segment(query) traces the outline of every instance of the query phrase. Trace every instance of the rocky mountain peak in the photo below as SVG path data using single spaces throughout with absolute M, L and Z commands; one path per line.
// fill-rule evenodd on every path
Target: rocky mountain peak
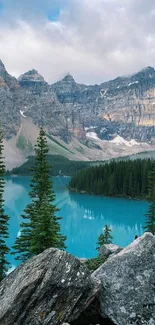
M 9 87 L 10 89 L 11 90 L 17 88 L 18 88 L 19 85 L 17 80 L 16 78 L 11 76 L 7 71 L 4 64 L 3 63 L 1 59 L 0 62 L 0 87 Z
M 30 70 L 29 71 L 24 74 L 26 75 L 33 75 L 37 74 L 38 76 L 38 71 L 34 69 Z
M 75 81 L 73 77 L 69 72 L 62 80 L 64 82 L 70 83 L 74 82 L 75 84 Z
M 149 78 L 147 79 L 151 78 L 155 78 L 155 69 L 152 67 L 148 66 L 141 70 L 133 76 L 136 76 L 134 77 L 145 78 Z
M 155 69 L 153 67 L 149 66 L 147 67 L 146 67 L 140 71 L 148 73 L 151 73 L 149 72 L 155 73 Z
M 76 159 L 95 159 L 100 160 L 133 153 L 144 151 L 144 147 L 149 151 L 155 147 L 155 74 L 154 68 L 148 67 L 131 76 L 120 77 L 103 83 L 99 85 L 90 86 L 76 83 L 72 75 L 68 73 L 59 81 L 51 85 L 45 82 L 43 77 L 39 74 L 37 70 L 33 69 L 23 74 L 19 77 L 18 81 L 7 73 L 2 62 L 0 60 L 0 112 L 2 121 L 5 126 L 5 137 L 9 139 L 17 134 L 20 129 L 22 115 L 22 124 L 24 115 L 31 118 L 34 125 L 39 125 L 41 115 L 43 115 L 44 124 L 48 133 L 59 138 L 67 143 L 67 145 L 72 146 L 72 139 L 76 138 L 81 144 L 80 148 L 75 147 Z M 72 154 L 70 150 L 63 153 L 70 158 Z M 108 145 L 100 140 L 109 141 Z M 25 137 L 27 138 L 27 132 Z
M 0 61 L 0 70 L 6 71 L 5 65 L 3 63 L 1 59 Z
M 21 75 L 18 79 L 20 83 L 23 82 L 45 82 L 43 77 L 39 74 L 37 70 L 33 69 L 31 70 L 30 70 L 27 72 Z

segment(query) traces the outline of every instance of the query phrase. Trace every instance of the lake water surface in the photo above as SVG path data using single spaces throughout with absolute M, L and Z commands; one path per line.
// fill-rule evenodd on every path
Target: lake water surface
M 56 195 L 56 203 L 60 210 L 58 214 L 62 217 L 61 224 L 61 229 L 63 234 L 68 236 L 66 243 L 67 247 L 67 251 L 78 257 L 83 257 L 90 258 L 97 255 L 96 246 L 97 239 L 105 224 L 109 225 L 111 227 L 113 236 L 113 243 L 122 246 L 126 246 L 134 240 L 135 235 L 140 235 L 143 233 L 144 215 L 147 210 L 148 204 L 144 201 L 138 201 L 125 199 L 91 196 L 86 194 L 70 193 L 67 188 L 69 178 L 61 177 L 54 177 L 54 188 Z M 10 246 L 13 245 L 16 237 L 20 232 L 21 215 L 28 202 L 30 201 L 28 196 L 30 177 L 7 177 L 6 180 L 5 193 L 6 211 L 10 217 L 10 237 L 8 241 Z M 8 257 L 12 266 L 18 265 L 13 256 Z

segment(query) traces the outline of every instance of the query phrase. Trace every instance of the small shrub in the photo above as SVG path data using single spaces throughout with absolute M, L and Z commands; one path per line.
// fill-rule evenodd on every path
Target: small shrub
M 99 255 L 99 256 L 96 257 L 91 259 L 88 259 L 85 264 L 88 268 L 90 271 L 94 271 L 102 265 L 105 261 L 106 260 L 105 257 Z

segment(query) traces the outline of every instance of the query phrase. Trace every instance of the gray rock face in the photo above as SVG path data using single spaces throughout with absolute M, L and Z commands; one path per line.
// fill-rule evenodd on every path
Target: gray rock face
M 107 258 L 111 255 L 115 254 L 115 255 L 121 251 L 122 249 L 122 248 L 116 245 L 112 244 L 106 244 L 102 246 L 101 245 L 100 252 L 99 250 L 100 255 L 105 257 L 106 258 Z
M 9 139 L 13 136 L 16 135 L 19 129 L 20 125 L 20 111 L 16 101 L 16 95 L 18 92 L 19 85 L 17 80 L 13 77 L 8 74 L 2 61 L 0 59 L 0 119 L 1 119 L 4 130 L 4 134 L 7 139 Z
M 43 77 L 39 74 L 37 73 L 39 72 L 34 69 L 31 70 L 22 75 L 18 78 L 19 85 L 25 89 L 34 93 L 37 94 L 37 93 L 40 94 L 48 89 L 48 85 L 45 81 Z
M 89 271 L 86 268 L 80 261 L 71 255 L 57 249 L 50 248 L 19 267 L 3 280 L 0 286 L 0 325 L 34 325 L 43 324 L 58 325 L 64 322 L 70 322 L 78 316 L 89 304 L 95 297 L 99 290 L 100 284 L 98 280 L 91 279 Z
M 82 263 L 86 263 L 88 259 L 84 258 L 79 258 L 80 262 Z
M 67 109 L 71 108 L 73 112 L 80 112 L 80 117 L 86 127 L 93 126 L 98 135 L 101 139 L 112 139 L 117 134 L 127 139 L 135 139 L 138 141 L 152 141 L 155 137 L 155 126 L 154 121 L 155 115 L 154 102 L 155 72 L 154 68 L 148 67 L 133 75 L 128 77 L 119 77 L 111 81 L 105 82 L 100 85 L 95 85 L 89 86 L 77 84 L 71 76 L 67 77 L 51 86 L 51 87 L 57 95 L 59 100 Z
M 110 81 L 102 83 L 101 85 L 93 85 L 89 86 L 77 83 L 69 74 L 61 80 L 50 86 L 39 73 L 33 69 L 20 76 L 18 80 L 8 74 L 2 61 L 0 61 L 0 113 L 6 139 L 10 139 L 20 131 L 22 124 L 22 118 L 20 111 L 24 112 L 25 116 L 32 119 L 34 124 L 39 125 L 42 120 L 48 134 L 57 136 L 68 144 L 74 136 L 85 146 L 85 150 L 94 148 L 98 149 L 99 157 L 101 148 L 99 143 L 94 142 L 93 138 L 89 139 L 85 134 L 93 131 L 97 133 L 98 138 L 104 140 L 112 140 L 117 134 L 128 140 L 134 139 L 139 142 L 155 143 L 155 106 L 154 102 L 155 80 L 155 70 L 149 67 L 129 77 L 120 77 Z M 136 148 L 130 153 L 135 153 L 139 151 L 144 151 L 143 148 Z
M 2 86 L 6 88 L 9 87 L 10 90 L 14 90 L 19 86 L 18 83 L 18 82 L 15 77 L 10 76 L 6 70 L 4 65 L 2 61 L 0 59 L 0 86 Z
M 110 258 L 97 270 L 93 274 L 96 278 L 101 280 L 101 290 L 100 299 L 102 315 L 105 315 L 113 321 L 117 325 L 151 325 L 155 324 L 155 237 L 149 233 L 145 233 L 143 236 L 137 239 L 130 245 L 114 256 Z
M 44 82 L 44 78 L 40 75 L 37 73 L 39 72 L 34 69 L 31 70 L 26 73 L 22 75 L 18 78 L 19 82 L 24 81 L 29 81 L 38 82 L 36 81 L 40 82 Z

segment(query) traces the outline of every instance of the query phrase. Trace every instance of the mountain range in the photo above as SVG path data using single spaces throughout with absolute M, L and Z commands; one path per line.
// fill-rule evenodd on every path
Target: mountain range
M 110 81 L 104 82 L 99 85 L 90 85 L 78 84 L 69 73 L 61 80 L 51 85 L 47 83 L 44 79 L 37 71 L 33 69 L 23 74 L 17 79 L 8 73 L 2 61 L 0 61 L 0 117 L 3 125 L 6 162 L 7 168 L 11 168 L 21 164 L 27 156 L 33 154 L 33 150 L 39 130 L 39 127 L 42 123 L 45 129 L 50 149 L 50 153 L 61 155 L 73 160 L 105 160 L 111 158 L 129 155 L 141 152 L 155 150 L 155 68 L 148 67 L 130 76 L 122 76 Z

